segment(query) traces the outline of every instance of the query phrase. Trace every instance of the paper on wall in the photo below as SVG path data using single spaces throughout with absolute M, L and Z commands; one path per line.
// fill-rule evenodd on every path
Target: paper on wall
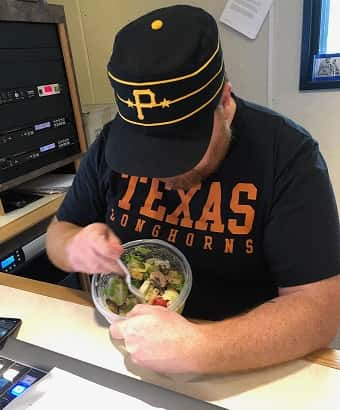
M 272 5 L 273 0 L 228 0 L 224 10 L 220 18 L 220 21 L 240 32 L 251 39 L 255 39 Z

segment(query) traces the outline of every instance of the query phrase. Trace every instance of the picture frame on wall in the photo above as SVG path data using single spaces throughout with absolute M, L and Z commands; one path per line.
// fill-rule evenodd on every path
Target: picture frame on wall
M 340 78 L 337 67 L 340 67 L 340 37 L 336 35 L 334 29 L 338 29 L 337 16 L 340 15 L 340 2 L 337 0 L 304 0 L 303 15 L 303 23 L 301 49 L 300 81 L 299 88 L 301 91 L 308 90 L 333 89 L 340 88 Z M 331 46 L 330 40 L 334 40 Z
M 315 55 L 314 59 L 313 76 L 313 81 L 340 81 L 340 53 L 333 54 L 325 54 Z

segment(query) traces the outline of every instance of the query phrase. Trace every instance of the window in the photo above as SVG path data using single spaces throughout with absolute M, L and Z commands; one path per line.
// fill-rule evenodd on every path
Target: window
M 300 86 L 300 90 L 322 89 L 333 88 L 340 88 L 340 0 L 304 0 L 303 31 L 302 36 Z

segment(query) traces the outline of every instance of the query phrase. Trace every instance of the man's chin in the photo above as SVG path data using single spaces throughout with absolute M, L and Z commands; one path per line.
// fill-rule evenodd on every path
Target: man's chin
M 192 188 L 200 184 L 195 183 L 197 184 L 177 184 L 173 185 L 165 184 L 166 189 L 169 190 L 181 190 L 188 191 Z
M 168 190 L 183 190 L 187 191 L 193 187 L 198 185 L 201 183 L 202 179 L 201 175 L 195 170 L 191 170 L 187 172 L 187 173 L 170 178 L 160 179 L 161 181 L 165 183 L 165 188 Z

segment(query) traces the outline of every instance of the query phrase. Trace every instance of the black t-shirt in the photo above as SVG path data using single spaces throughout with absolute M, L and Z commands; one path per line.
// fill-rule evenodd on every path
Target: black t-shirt
M 279 114 L 236 97 L 237 111 L 232 124 L 233 139 L 230 151 L 216 172 L 201 184 L 188 191 L 165 190 L 164 183 L 154 179 L 124 175 L 112 172 L 106 164 L 104 153 L 110 122 L 105 126 L 101 134 L 90 148 L 80 167 L 73 184 L 57 214 L 57 219 L 83 226 L 96 222 L 106 222 L 123 242 L 146 238 L 158 238 L 169 242 L 181 250 L 189 261 L 193 274 L 193 286 L 184 311 L 187 316 L 218 320 L 243 312 L 277 296 L 279 287 L 295 286 L 320 280 L 340 273 L 340 243 L 339 222 L 335 200 L 326 165 L 316 142 L 305 130 Z

